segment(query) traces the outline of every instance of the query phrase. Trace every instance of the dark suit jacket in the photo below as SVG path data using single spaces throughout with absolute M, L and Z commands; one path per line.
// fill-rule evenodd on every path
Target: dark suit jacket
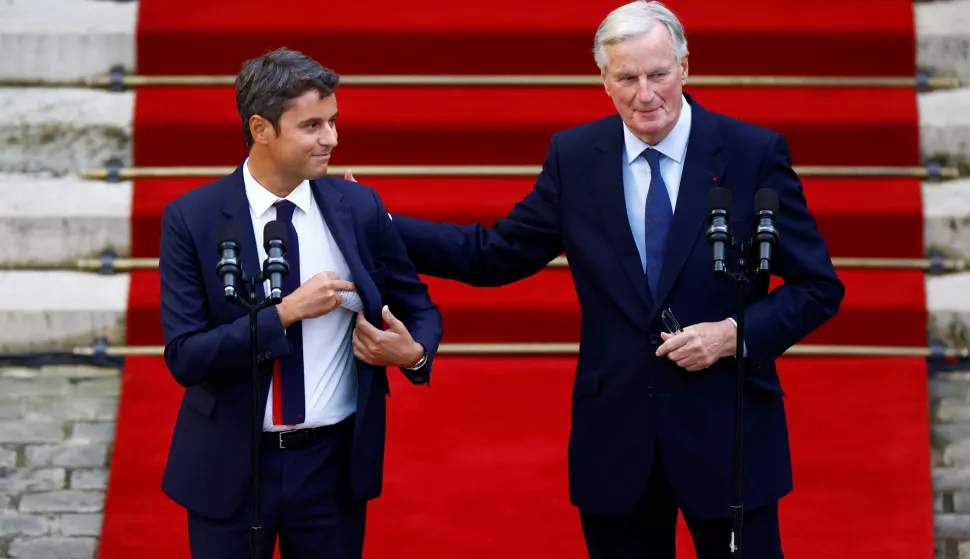
M 255 275 L 261 269 L 240 165 L 234 173 L 189 192 L 168 205 L 163 216 L 160 259 L 161 303 L 166 362 L 176 381 L 186 388 L 176 422 L 162 488 L 172 499 L 188 509 L 209 517 L 226 517 L 239 506 L 251 478 L 251 375 L 248 313 L 224 298 L 222 280 L 216 275 L 218 231 L 224 221 L 233 219 L 240 243 L 240 259 L 245 275 Z M 328 176 L 311 184 L 314 198 L 349 265 L 368 321 L 382 329 L 381 307 L 386 303 L 428 353 L 427 363 L 409 378 L 418 385 L 427 382 L 442 333 L 441 317 L 391 224 L 381 200 L 371 188 Z M 389 387 L 385 368 L 356 361 L 359 387 L 351 463 L 353 493 L 363 500 L 381 494 L 385 431 L 385 400 Z M 261 362 L 259 418 L 262 424 L 274 359 L 290 352 L 276 308 L 268 307 L 258 315 L 258 351 Z M 257 290 L 260 301 L 265 298 L 262 288 Z
M 708 190 L 717 184 L 732 191 L 734 234 L 752 230 L 754 192 L 760 188 L 776 189 L 780 202 L 779 243 L 773 257 L 773 272 L 786 282 L 769 294 L 767 281 L 754 281 L 748 286 L 745 335 L 748 350 L 743 457 L 743 502 L 747 510 L 777 500 L 792 489 L 792 477 L 783 395 L 774 360 L 838 311 L 844 292 L 791 165 L 790 149 L 779 134 L 708 111 L 688 96 L 694 114 L 683 174 L 656 299 L 652 302 L 626 213 L 622 177 L 623 134 L 620 117 L 612 116 L 555 134 L 534 190 L 491 228 L 432 223 L 394 214 L 393 221 L 420 273 L 488 287 L 507 284 L 536 273 L 565 250 L 582 310 L 580 349 L 573 393 L 573 417 L 568 456 L 571 499 L 576 506 L 597 513 L 630 514 L 644 493 L 657 443 L 678 502 L 687 514 L 703 517 L 727 517 L 731 500 L 736 360 L 730 356 L 702 372 L 688 373 L 666 358 L 654 356 L 664 327 L 659 311 L 669 306 L 683 325 L 722 320 L 737 315 L 737 291 L 734 282 L 713 275 L 712 250 L 706 240 Z M 733 266 L 738 252 L 727 252 Z

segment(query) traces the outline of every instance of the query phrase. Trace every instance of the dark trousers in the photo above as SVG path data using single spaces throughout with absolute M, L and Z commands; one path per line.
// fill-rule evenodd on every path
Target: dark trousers
M 644 497 L 634 514 L 630 516 L 591 514 L 580 510 L 581 522 L 590 559 L 676 559 L 675 545 L 678 509 L 663 466 L 660 460 L 658 449 Z M 783 559 L 779 526 L 777 503 L 754 510 L 745 510 L 742 529 L 742 557 L 762 559 Z M 730 519 L 726 516 L 721 519 L 699 519 L 684 515 L 695 547 L 697 559 L 730 559 Z
M 354 420 L 350 418 L 327 430 L 319 439 L 303 447 L 280 449 L 278 443 L 263 441 L 260 459 L 260 505 L 264 535 L 262 557 L 269 559 L 273 557 L 275 541 L 279 538 L 281 559 L 359 559 L 362 555 L 367 503 L 355 499 L 350 491 L 349 462 Z M 230 518 L 215 520 L 188 512 L 188 527 L 192 559 L 246 559 L 251 557 L 250 534 L 252 523 L 252 498 L 251 491 Z

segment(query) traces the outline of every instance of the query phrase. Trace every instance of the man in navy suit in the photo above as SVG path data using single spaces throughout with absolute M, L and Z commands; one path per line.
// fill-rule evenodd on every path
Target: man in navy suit
M 568 456 L 571 500 L 579 509 L 589 555 L 594 559 L 674 558 L 677 510 L 684 514 L 700 559 L 728 557 L 732 492 L 737 294 L 734 282 L 713 274 L 712 251 L 705 238 L 708 190 L 718 185 L 732 192 L 734 233 L 752 223 L 755 190 L 772 188 L 779 197 L 779 243 L 773 255 L 773 272 L 786 282 L 769 294 L 767 281 L 753 281 L 747 292 L 745 339 L 748 377 L 745 388 L 743 470 L 743 540 L 745 557 L 782 558 L 777 503 L 793 486 L 782 389 L 774 360 L 836 313 L 845 294 L 792 167 L 788 144 L 779 134 L 708 111 L 682 91 L 688 75 L 687 42 L 677 17 L 659 3 L 638 1 L 618 8 L 603 21 L 595 36 L 595 55 L 605 87 L 619 114 L 555 134 L 534 190 L 491 228 L 433 223 L 395 214 L 392 219 L 420 273 L 481 286 L 502 286 L 536 273 L 565 251 L 581 304 L 582 325 Z M 660 313 L 668 307 L 687 328 L 673 337 L 666 332 Z
M 441 318 L 374 190 L 326 175 L 331 152 L 337 144 L 336 74 L 301 53 L 281 49 L 244 64 L 236 81 L 237 103 L 250 156 L 230 175 L 189 192 L 168 205 L 164 213 L 160 263 L 162 312 L 166 362 L 176 381 L 186 388 L 172 439 L 162 490 L 187 510 L 191 555 L 197 559 L 238 559 L 250 556 L 252 449 L 251 375 L 248 314 L 223 297 L 223 283 L 216 273 L 220 229 L 228 223 L 235 230 L 244 274 L 257 275 L 265 258 L 263 225 L 277 219 L 288 229 L 288 275 L 284 278 L 282 303 L 259 311 L 258 353 L 261 364 L 259 415 L 264 426 L 259 451 L 260 514 L 265 533 L 262 556 L 270 559 L 277 536 L 282 558 L 348 559 L 362 556 L 367 501 L 381 494 L 385 431 L 385 397 L 390 394 L 386 367 L 400 367 L 414 384 L 427 384 L 442 331 Z M 261 285 L 259 300 L 267 295 Z

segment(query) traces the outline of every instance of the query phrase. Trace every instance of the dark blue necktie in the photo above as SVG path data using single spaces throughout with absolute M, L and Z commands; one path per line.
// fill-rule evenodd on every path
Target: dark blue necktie
M 302 324 L 298 320 L 285 329 L 291 353 L 278 359 L 275 365 L 273 381 L 274 388 L 273 417 L 273 425 L 296 425 L 305 422 L 305 400 Z M 274 204 L 278 220 L 286 223 L 289 231 L 289 238 L 285 257 L 289 266 L 289 271 L 282 281 L 282 293 L 285 298 L 300 286 L 299 238 L 292 222 L 295 205 L 287 200 L 279 200 Z
M 642 152 L 651 170 L 651 177 L 645 207 L 645 239 L 646 273 L 649 288 L 652 298 L 656 299 L 656 291 L 660 276 L 669 231 L 673 216 L 672 208 L 666 184 L 661 174 L 659 162 L 661 155 L 658 151 L 649 148 Z

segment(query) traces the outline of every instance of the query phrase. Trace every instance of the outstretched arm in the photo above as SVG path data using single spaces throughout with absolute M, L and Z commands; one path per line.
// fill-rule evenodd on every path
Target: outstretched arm
M 498 221 L 490 229 L 478 224 L 464 226 L 427 221 L 397 214 L 393 215 L 393 224 L 407 248 L 408 254 L 421 274 L 455 280 L 475 286 L 501 286 L 526 278 L 540 271 L 552 260 L 561 254 L 563 249 L 561 238 L 560 171 L 557 147 L 557 136 L 553 137 L 545 162 L 533 189 L 524 199 L 517 203 L 506 217 Z

